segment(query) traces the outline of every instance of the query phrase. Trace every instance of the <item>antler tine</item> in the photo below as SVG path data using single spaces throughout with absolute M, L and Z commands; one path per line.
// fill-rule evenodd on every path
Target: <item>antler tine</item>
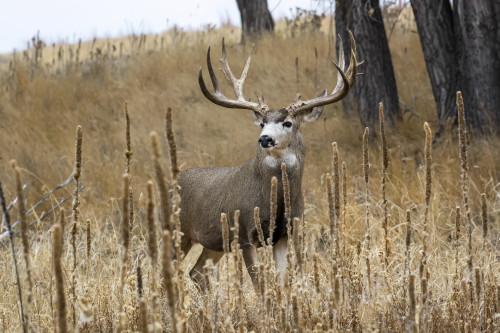
M 345 58 L 344 54 L 343 41 L 340 35 L 338 35 L 339 39 L 339 60 L 338 58 L 339 65 L 338 67 L 342 70 L 338 72 L 336 86 L 332 92 L 332 95 L 336 93 L 342 88 L 343 88 L 343 78 L 341 74 L 340 73 L 344 71 L 345 71 Z
M 224 37 L 222 43 L 222 57 L 218 60 L 221 62 L 222 66 L 221 70 L 225 75 L 227 79 L 232 85 L 236 96 L 238 101 L 245 101 L 243 94 L 243 86 L 248 72 L 252 57 L 253 53 L 253 46 L 251 52 L 247 60 L 240 79 L 237 79 L 233 74 L 230 68 L 227 57 Z
M 209 73 L 212 83 L 214 89 L 216 93 L 220 93 L 220 89 L 217 78 L 213 70 L 213 69 L 210 56 L 210 52 L 211 48 L 209 46 L 207 53 L 207 65 Z M 200 74 L 201 72 L 201 67 L 200 69 Z
M 240 79 L 236 79 L 232 73 L 227 60 L 227 56 L 224 39 L 222 41 L 222 56 L 219 60 L 222 65 L 221 69 L 228 81 L 232 84 L 237 100 L 233 100 L 228 98 L 222 93 L 212 66 L 210 56 L 210 46 L 207 53 L 207 66 L 215 92 L 213 93 L 208 90 L 204 81 L 201 67 L 200 69 L 198 81 L 203 94 L 211 101 L 216 104 L 229 108 L 249 109 L 254 111 L 263 115 L 268 110 L 268 106 L 264 102 L 259 100 L 259 103 L 255 103 L 250 101 L 246 101 L 243 95 L 243 85 L 247 75 L 253 52 L 253 49 L 245 65 L 242 75 Z
M 234 75 L 233 75 L 228 63 L 227 59 L 227 55 L 225 45 L 225 38 L 223 38 L 222 41 L 222 56 L 219 60 L 220 63 L 221 61 L 222 66 L 221 70 L 224 74 L 229 82 L 233 83 L 233 86 L 236 79 Z M 235 93 L 237 94 L 236 90 Z
M 357 67 L 363 63 L 361 62 L 357 62 L 356 57 L 356 45 L 352 34 L 349 30 L 351 42 L 350 62 L 348 70 L 344 72 L 345 62 L 342 40 L 340 40 L 340 49 L 342 50 L 339 55 L 339 64 L 338 64 L 332 60 L 332 62 L 338 71 L 337 82 L 336 86 L 330 95 L 326 96 L 321 96 L 305 101 L 301 101 L 299 100 L 285 107 L 292 116 L 306 110 L 316 107 L 334 103 L 340 100 L 346 96 L 351 86 L 354 84 L 357 73 Z

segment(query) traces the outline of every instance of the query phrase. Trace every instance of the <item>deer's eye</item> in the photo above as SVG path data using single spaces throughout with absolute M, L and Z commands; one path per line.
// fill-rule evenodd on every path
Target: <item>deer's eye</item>
M 264 127 L 264 123 L 261 123 L 260 126 L 262 129 Z
M 292 123 L 289 121 L 287 121 L 283 123 L 283 126 L 288 128 L 292 127 Z

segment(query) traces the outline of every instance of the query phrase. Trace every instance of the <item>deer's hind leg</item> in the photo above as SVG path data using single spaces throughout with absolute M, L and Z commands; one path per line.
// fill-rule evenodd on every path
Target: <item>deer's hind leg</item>
M 190 272 L 190 276 L 193 280 L 193 281 L 197 283 L 202 291 L 206 291 L 207 289 L 205 278 L 203 271 L 203 267 L 205 264 L 206 260 L 210 259 L 214 260 L 213 261 L 215 265 L 220 259 L 223 256 L 224 252 L 214 251 L 203 247 L 202 252 L 193 268 L 192 268 Z

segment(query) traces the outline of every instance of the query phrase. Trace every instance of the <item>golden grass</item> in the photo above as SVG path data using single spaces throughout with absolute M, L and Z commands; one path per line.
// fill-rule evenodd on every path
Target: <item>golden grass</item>
M 30 229 L 29 258 L 33 287 L 31 304 L 24 302 L 32 329 L 49 332 L 64 325 L 55 313 L 68 313 L 64 302 L 75 303 L 77 315 L 66 318 L 66 327 L 78 326 L 81 331 L 145 330 L 145 320 L 153 331 L 170 330 L 212 331 L 216 326 L 220 331 L 318 331 L 417 330 L 433 332 L 469 329 L 493 332 L 500 325 L 499 198 L 499 138 L 479 139 L 461 137 L 461 159 L 457 130 L 447 132 L 432 145 L 432 168 L 428 162 L 430 135 L 421 130 L 424 120 L 435 124 L 434 104 L 417 35 L 399 26 L 393 31 L 390 43 L 400 96 L 408 105 L 415 94 L 415 114 L 407 114 L 395 129 L 385 128 L 386 148 L 374 140 L 362 146 L 363 129 L 355 117 L 346 119 L 339 104 L 326 107 L 321 120 L 302 129 L 308 149 L 304 173 L 305 221 L 296 221 L 290 243 L 287 288 L 280 289 L 267 246 L 258 251 L 262 264 L 258 266 L 260 292 L 255 292 L 237 251 L 220 262 L 220 271 L 209 262 L 206 266 L 208 295 L 201 294 L 187 275 L 197 253 L 193 250 L 182 263 L 171 260 L 178 233 L 172 230 L 179 212 L 163 210 L 161 224 L 155 218 L 168 201 L 165 172 L 169 147 L 163 134 L 150 136 L 150 132 L 165 133 L 164 114 L 171 106 L 179 170 L 196 166 L 235 165 L 254 155 L 258 131 L 249 112 L 223 109 L 207 102 L 198 89 L 197 74 L 200 64 L 205 69 L 206 48 L 213 45 L 212 56 L 219 55 L 220 38 L 225 35 L 233 71 L 240 72 L 251 47 L 239 45 L 239 30 L 227 26 L 220 30 L 187 33 L 175 29 L 157 37 L 110 41 L 119 50 L 106 54 L 108 41 L 94 41 L 95 46 L 106 52 L 89 56 L 91 43 L 82 43 L 79 66 L 67 58 L 59 60 L 56 52 L 47 47 L 40 69 L 18 56 L 17 64 L 0 72 L 0 175 L 7 203 L 16 198 L 16 180 L 8 161 L 16 159 L 28 188 L 27 208 L 36 203 L 42 194 L 68 177 L 74 166 L 73 128 L 80 124 L 86 140 L 81 147 L 81 174 L 78 181 L 86 186 L 80 197 L 78 221 L 90 221 L 76 226 L 74 250 L 69 245 L 72 231 L 64 228 L 64 214 L 59 210 Z M 326 33 L 302 33 L 292 38 L 283 27 L 273 36 L 266 36 L 256 44 L 254 58 L 247 80 L 246 97 L 264 92 L 271 107 L 290 103 L 299 89 L 304 97 L 313 97 L 320 88 L 333 87 L 336 75 L 329 63 Z M 7 332 L 21 330 L 13 260 L 9 245 L 1 247 L 0 256 L 0 330 Z M 30 222 L 57 203 L 63 194 L 57 194 L 28 217 Z M 88 258 L 76 262 L 75 298 L 71 298 L 73 259 L 88 253 Z M 128 126 L 122 111 L 126 99 L 130 123 L 126 141 L 123 134 Z M 330 147 L 335 140 L 336 167 L 332 170 Z M 338 233 L 338 245 L 330 243 L 329 227 Z M 418 274 L 425 239 L 425 272 Z M 61 45 L 66 56 L 77 45 Z M 134 228 L 126 229 L 133 211 Z M 142 281 L 141 297 L 137 296 L 138 281 Z M 20 281 L 26 298 L 28 283 Z M 24 251 L 17 245 L 15 253 L 19 258 Z M 466 227 L 467 237 L 460 236 L 460 228 Z M 467 166 L 462 162 L 466 146 Z M 124 168 L 131 172 L 121 180 Z M 138 193 L 135 200 L 128 187 Z M 50 231 L 60 218 L 61 225 Z M 27 270 L 19 264 L 21 275 Z M 342 160 L 342 178 L 338 167 Z M 13 221 L 19 216 L 13 209 Z

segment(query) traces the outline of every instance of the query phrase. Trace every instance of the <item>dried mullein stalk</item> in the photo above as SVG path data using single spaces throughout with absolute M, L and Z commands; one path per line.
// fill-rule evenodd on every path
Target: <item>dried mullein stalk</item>
M 319 257 L 318 253 L 314 253 L 313 258 L 313 275 L 314 285 L 315 289 L 318 294 L 320 293 L 320 283 L 319 264 Z
M 368 293 L 371 298 L 372 285 L 371 272 L 370 259 L 369 261 L 370 251 L 370 221 L 369 216 L 370 212 L 369 193 L 369 169 L 370 171 L 369 158 L 368 145 L 369 129 L 367 126 L 364 131 L 362 143 L 363 161 L 363 174 L 365 185 L 365 204 L 366 232 L 365 236 L 366 250 L 366 259 L 365 257 L 367 271 L 368 287 Z
M 239 315 L 238 330 L 241 333 L 245 331 L 244 329 L 246 325 L 244 303 L 244 297 L 242 285 L 243 281 L 242 260 L 239 242 L 239 221 L 240 211 L 236 210 L 234 214 L 234 227 L 232 228 L 233 234 L 233 244 L 231 250 L 232 250 L 234 267 L 233 271 L 234 273 L 234 286 L 236 290 L 236 303 L 238 310 Z
M 460 237 L 460 225 L 461 215 L 460 208 L 461 207 L 457 206 L 455 212 L 455 232 L 454 237 L 455 263 L 454 286 L 455 285 L 457 278 L 458 280 L 459 262 L 459 257 L 458 244 Z
M 340 234 L 341 236 L 340 240 L 342 241 L 342 257 L 345 258 L 346 252 L 345 247 L 346 249 L 346 241 L 344 231 L 345 233 L 346 224 L 346 220 L 347 194 L 347 166 L 345 161 L 343 161 L 342 166 L 342 187 L 343 205 L 342 214 L 343 218 L 343 222 L 342 222 Z
M 63 270 L 61 260 L 63 249 L 63 241 L 62 226 L 59 224 L 54 226 L 52 230 L 53 236 L 52 248 L 53 256 L 53 265 L 56 288 L 56 304 L 57 327 L 59 332 L 68 332 L 67 326 L 66 317 L 67 312 L 66 305 L 66 301 L 64 289 L 64 283 Z
M 335 236 L 336 238 L 335 229 L 335 203 L 333 191 L 333 180 L 330 174 L 328 173 L 327 172 L 326 177 L 327 194 L 328 202 L 328 207 L 330 232 L 329 237 L 330 235 L 330 245 L 332 249 L 335 244 Z
M 162 236 L 163 243 L 162 260 L 162 273 L 163 285 L 167 293 L 168 304 L 170 317 L 171 321 L 171 331 L 177 331 L 177 321 L 176 310 L 175 306 L 176 302 L 173 279 L 172 258 L 172 240 L 170 232 L 168 230 L 164 230 Z
M 228 255 L 230 251 L 229 234 L 229 226 L 227 218 L 227 216 L 225 213 L 221 213 L 222 234 L 223 240 L 223 248 L 225 255 L 226 261 L 225 263 L 227 268 L 226 271 L 226 277 L 229 282 L 229 255 Z M 230 301 L 229 284 L 228 282 L 227 287 L 227 301 L 225 305 L 226 309 L 228 309 Z
M 152 273 L 152 279 L 153 283 L 152 288 L 153 294 L 156 289 L 156 282 L 155 284 L 156 276 L 156 271 L 158 260 L 158 246 L 155 219 L 154 213 L 155 207 L 153 193 L 153 185 L 152 181 L 147 181 L 147 193 L 148 197 L 147 210 L 148 239 L 148 253 L 150 257 L 151 261 Z
M 383 219 L 382 226 L 384 234 L 384 260 L 386 267 L 388 264 L 388 258 L 390 254 L 389 242 L 388 235 L 388 220 L 386 192 L 387 172 L 388 165 L 389 161 L 388 156 L 387 144 L 385 128 L 385 122 L 383 108 L 383 104 L 381 101 L 379 104 L 379 116 L 380 130 L 382 149 L 382 178 L 381 182 L 382 202 L 383 210 L 384 214 Z
M 148 332 L 147 304 L 143 296 L 143 281 L 142 277 L 141 260 L 139 256 L 137 259 L 136 273 L 137 277 L 138 306 L 139 308 L 139 323 L 140 331 L 144 333 Z
M 338 256 L 340 255 L 339 240 L 339 232 L 340 210 L 340 175 L 339 160 L 337 143 L 333 141 L 332 146 L 333 152 L 332 175 L 333 189 L 334 211 L 334 234 L 336 255 Z
M 261 223 L 259 212 L 260 211 L 259 207 L 255 207 L 254 210 L 254 222 L 255 222 L 258 235 L 259 241 L 262 246 L 265 246 L 265 241 L 263 232 L 262 228 Z
M 90 264 L 91 245 L 92 243 L 91 232 L 90 223 L 90 219 L 87 219 L 87 223 L 86 238 L 86 249 L 88 264 Z
M 363 161 L 363 174 L 365 185 L 365 191 L 366 217 L 367 237 L 369 237 L 370 222 L 369 219 L 369 171 L 370 167 L 369 163 L 368 142 L 369 133 L 369 129 L 367 126 L 364 131 L 362 143 Z
M 145 299 L 140 299 L 139 302 L 139 319 L 140 317 L 139 324 L 140 332 L 142 333 L 146 333 L 151 332 L 148 330 L 147 309 L 147 303 Z
M 481 289 L 481 272 L 480 268 L 476 267 L 474 270 L 475 280 L 476 300 L 478 307 L 480 303 Z
M 339 160 L 337 143 L 333 141 L 332 146 L 333 151 L 332 156 L 333 163 L 332 164 L 332 172 L 333 190 L 334 202 L 335 222 L 335 226 L 337 226 L 339 221 L 340 213 L 340 177 Z
M 430 128 L 427 122 L 424 123 L 425 137 L 425 164 L 426 170 L 425 193 L 425 208 L 423 228 L 423 236 L 422 240 L 423 244 L 422 252 L 422 256 L 420 264 L 419 273 L 420 278 L 422 278 L 427 261 L 427 249 L 428 227 L 428 218 L 430 207 L 431 190 L 432 182 L 432 157 L 431 153 L 432 137 L 432 133 Z
M 126 280 L 127 264 L 128 260 L 128 253 L 130 240 L 129 219 L 129 198 L 130 178 L 128 174 L 124 174 L 123 177 L 124 184 L 123 189 L 122 219 L 121 230 L 121 238 L 122 242 L 121 255 L 121 265 L 120 282 L 119 305 L 120 313 L 124 313 L 124 292 Z
M 292 226 L 293 232 L 293 247 L 295 251 L 295 255 L 299 271 L 299 272 L 303 273 L 302 269 L 303 261 L 299 240 L 300 230 L 299 231 L 300 219 L 298 218 L 294 218 L 293 221 L 293 228 Z
M 171 210 L 168 190 L 166 181 L 165 181 L 163 169 L 161 165 L 160 158 L 161 158 L 159 149 L 158 144 L 157 134 L 152 131 L 151 136 L 153 152 L 153 156 L 155 171 L 157 179 L 158 186 L 160 193 L 160 197 L 162 221 L 162 230 L 172 230 L 170 218 L 171 218 Z
M 268 243 L 269 245 L 273 244 L 273 236 L 276 223 L 277 211 L 277 182 L 278 184 L 277 178 L 273 176 L 271 181 L 271 185 L 270 210 L 270 223 L 268 239 Z
M 227 215 L 225 213 L 221 213 L 222 234 L 223 238 L 223 249 L 225 254 L 229 253 L 229 228 L 227 219 Z
M 126 161 L 126 169 L 125 173 L 130 173 L 130 168 L 131 158 L 133 154 L 133 153 L 131 145 L 130 124 L 130 119 L 128 111 L 128 103 L 126 100 L 124 103 L 124 111 L 126 119 L 126 149 L 125 153 Z
M 293 322 L 295 326 L 296 327 L 298 328 L 299 327 L 300 317 L 300 313 L 298 303 L 297 296 L 294 292 L 291 297 L 292 301 L 292 312 Z
M 409 290 L 409 305 L 408 320 L 407 325 L 410 327 L 407 327 L 407 331 L 412 332 L 416 332 L 416 317 L 415 319 L 416 313 L 416 307 L 415 286 L 415 275 L 411 274 L 409 277 L 408 292 Z
M 487 197 L 485 193 L 481 193 L 481 217 L 483 229 L 483 247 L 485 247 L 487 238 L 488 230 L 488 212 L 487 201 Z
M 410 265 L 410 256 L 411 236 L 412 232 L 411 217 L 411 212 L 408 208 L 408 210 L 406 210 L 406 227 L 405 252 L 404 273 L 405 277 L 403 280 L 403 284 L 408 283 L 408 278 L 410 274 L 409 263 Z M 405 284 L 403 288 L 404 297 L 406 298 L 407 287 Z
M 169 147 L 170 158 L 171 162 L 171 169 L 172 179 L 176 182 L 179 171 L 177 161 L 177 151 L 175 139 L 172 124 L 172 111 L 170 107 L 168 107 L 166 115 L 166 134 Z
M 148 245 L 148 253 L 150 257 L 151 261 L 151 275 L 152 277 L 151 282 L 152 304 L 151 309 L 152 313 L 153 327 L 156 327 L 157 323 L 159 324 L 160 320 L 160 315 L 158 310 L 157 279 L 158 251 L 157 233 L 154 213 L 155 207 L 153 192 L 153 182 L 148 180 L 147 185 L 147 192 L 148 198 L 147 207 Z
M 78 126 L 76 133 L 75 156 L 75 171 L 73 175 L 75 186 L 73 206 L 72 208 L 73 212 L 73 220 L 71 234 L 71 244 L 73 255 L 72 275 L 71 286 L 72 301 L 71 305 L 72 311 L 73 327 L 76 328 L 76 280 L 77 252 L 76 246 L 77 228 L 79 222 L 80 204 L 80 194 L 79 196 L 81 170 L 82 160 L 82 141 L 83 135 L 81 126 Z
M 122 216 L 121 232 L 122 240 L 122 248 L 123 246 L 122 253 L 122 259 L 125 264 L 126 262 L 126 258 L 128 251 L 130 243 L 130 215 L 129 211 L 130 207 L 129 203 L 130 197 L 130 178 L 128 174 L 123 174 L 123 193 Z
M 468 265 L 470 273 L 472 274 L 473 265 L 472 244 L 472 227 L 473 227 L 469 203 L 469 187 L 468 170 L 469 168 L 467 156 L 467 132 L 463 99 L 460 90 L 457 93 L 458 119 L 459 137 L 459 146 L 462 176 L 462 200 L 468 224 Z
M 287 172 L 287 168 L 285 163 L 281 163 L 282 179 L 284 196 L 285 210 L 284 216 L 287 221 L 287 223 L 290 223 L 291 214 L 290 193 L 290 186 L 288 177 Z

